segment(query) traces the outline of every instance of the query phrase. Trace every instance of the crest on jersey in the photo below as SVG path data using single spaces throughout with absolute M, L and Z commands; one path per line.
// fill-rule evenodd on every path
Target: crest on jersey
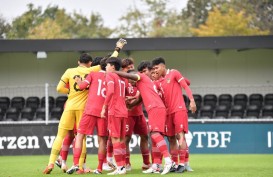
M 166 81 L 168 83 L 170 83 L 171 79 L 170 81 L 170 78 L 167 78 Z

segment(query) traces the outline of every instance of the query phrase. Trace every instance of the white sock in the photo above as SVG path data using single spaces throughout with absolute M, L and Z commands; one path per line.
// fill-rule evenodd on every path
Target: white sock
M 113 162 L 113 157 L 107 157 L 107 161 Z
M 66 165 L 66 160 L 62 160 L 62 165 Z
M 170 157 L 165 157 L 164 160 L 165 160 L 165 164 L 169 164 L 173 162 L 172 161 Z
M 153 163 L 151 167 L 154 169 L 156 169 L 160 166 L 157 164 Z

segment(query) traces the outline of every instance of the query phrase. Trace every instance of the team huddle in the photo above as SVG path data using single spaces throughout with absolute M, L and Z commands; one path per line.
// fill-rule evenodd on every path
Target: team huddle
M 172 172 L 181 173 L 185 171 L 194 171 L 190 168 L 188 160 L 189 156 L 188 147 L 185 139 L 185 135 L 188 131 L 188 123 L 187 108 L 183 97 L 182 88 L 184 89 L 190 101 L 189 110 L 195 113 L 196 107 L 191 90 L 189 87 L 190 83 L 179 71 L 172 69 L 167 69 L 165 65 L 165 60 L 161 57 L 156 58 L 151 61 L 142 61 L 137 68 L 138 72 L 134 70 L 134 64 L 133 60 L 129 58 L 121 59 L 117 57 L 119 52 L 127 42 L 121 38 L 116 44 L 115 50 L 111 56 L 103 57 L 96 57 L 93 61 L 91 56 L 87 54 L 82 54 L 78 62 L 79 67 L 67 69 L 63 75 L 57 87 L 57 92 L 68 94 L 68 98 L 65 105 L 64 110 L 59 123 L 58 132 L 53 144 L 48 164 L 43 173 L 50 174 L 53 169 L 55 164 L 68 174 L 82 174 L 90 172 L 86 167 L 85 163 L 86 155 L 86 135 L 93 135 L 96 128 L 98 139 L 98 166 L 92 173 L 101 175 L 103 171 L 111 171 L 106 175 L 121 175 L 131 170 L 129 143 L 133 133 L 140 135 L 140 149 L 143 159 L 142 172 L 147 174 L 152 173 L 160 173 L 163 175 Z M 66 161 L 69 148 L 73 140 L 73 166 L 68 169 L 66 165 Z M 148 114 L 148 124 L 143 113 L 143 108 L 143 104 Z M 168 145 L 164 137 L 164 135 L 169 141 Z M 163 157 L 165 165 L 162 166 Z

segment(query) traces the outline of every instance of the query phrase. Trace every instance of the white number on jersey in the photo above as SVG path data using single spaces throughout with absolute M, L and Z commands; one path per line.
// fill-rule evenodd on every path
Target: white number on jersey
M 121 80 L 117 80 L 119 81 L 120 95 L 120 96 L 125 97 L 125 82 Z
M 100 96 L 100 95 L 105 98 L 106 96 L 106 95 L 105 80 L 103 83 L 101 79 L 98 79 L 98 84 L 99 82 L 97 93 L 98 96 Z

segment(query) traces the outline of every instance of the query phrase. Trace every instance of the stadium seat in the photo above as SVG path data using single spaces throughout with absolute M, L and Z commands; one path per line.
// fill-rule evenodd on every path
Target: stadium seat
M 35 120 L 45 120 L 45 108 L 43 107 L 39 107 L 41 108 L 37 108 L 36 112 L 36 116 Z
M 229 118 L 243 118 L 244 116 L 244 111 L 245 113 L 243 106 L 241 105 L 234 105 L 231 107 L 230 116 Z
M 11 107 L 19 109 L 17 110 L 20 111 L 23 107 L 24 109 L 25 103 L 25 98 L 23 97 L 13 97 L 11 100 Z
M 234 97 L 234 105 L 242 105 L 243 109 L 247 109 L 246 108 L 248 102 L 248 98 L 246 94 L 236 94 Z
M 218 105 L 215 110 L 215 118 L 228 118 L 229 116 L 229 109 L 227 105 Z
M 4 120 L 5 112 L 5 111 L 0 108 L 0 121 L 3 121 Z
M 26 100 L 26 107 L 33 108 L 31 109 L 36 110 L 40 105 L 40 101 L 39 97 L 32 96 L 34 97 L 28 97 Z
M 58 96 L 56 99 L 56 107 L 63 108 L 64 108 L 64 105 L 67 99 L 67 96 Z
M 259 109 L 261 109 L 263 104 L 263 95 L 261 94 L 251 94 L 249 97 L 249 105 L 257 105 Z
M 14 107 L 11 107 L 7 109 L 6 112 L 6 120 L 9 120 L 18 121 L 20 117 L 19 118 L 20 114 L 20 113 L 18 109 Z
M 200 118 L 205 118 L 203 117 L 212 118 L 213 116 L 213 114 L 214 110 L 212 106 L 210 105 L 203 105 L 200 110 Z
M 246 118 L 258 118 L 260 114 L 260 110 L 258 106 L 256 105 L 248 105 L 246 111 Z
M 0 107 L 4 113 L 9 107 L 10 105 L 10 98 L 8 97 L 0 97 Z
M 195 101 L 197 108 L 198 111 L 201 107 L 202 103 L 202 96 L 198 94 L 193 94 L 193 97 Z
M 10 118 L 7 118 L 3 121 L 8 121 L 9 122 L 14 121 L 14 120 Z
M 192 111 L 188 109 L 188 119 L 195 119 L 199 116 L 198 112 L 199 114 L 199 110 L 195 110 L 197 111 L 194 113 L 190 112 Z
M 273 118 L 273 105 L 264 105 L 262 109 L 262 117 L 265 118 Z
M 269 94 L 266 94 L 264 98 L 264 105 L 273 105 L 273 93 Z
M 217 103 L 217 96 L 214 94 L 206 94 L 208 95 L 204 95 L 203 100 L 203 105 L 211 105 L 213 109 L 214 109 Z
M 232 95 L 230 94 L 221 94 L 220 96 L 219 94 L 218 103 L 220 105 L 225 105 L 229 108 L 227 109 L 230 109 L 232 104 L 233 99 L 232 101 Z
M 63 112 L 63 108 L 57 107 L 53 108 L 52 108 L 50 116 L 50 120 L 60 120 L 61 116 Z
M 183 95 L 184 101 L 186 106 L 188 107 L 188 106 L 190 102 L 189 103 L 189 98 L 185 95 Z
M 50 96 L 48 97 L 49 103 L 49 110 L 50 110 L 54 107 L 55 101 L 54 97 Z M 41 107 L 43 107 L 44 109 L 45 105 L 45 97 L 42 97 L 41 100 Z
M 21 120 L 25 120 L 23 121 L 27 120 L 32 121 L 34 119 L 35 113 L 34 109 L 33 109 L 30 107 L 26 107 L 22 109 L 21 112 Z

